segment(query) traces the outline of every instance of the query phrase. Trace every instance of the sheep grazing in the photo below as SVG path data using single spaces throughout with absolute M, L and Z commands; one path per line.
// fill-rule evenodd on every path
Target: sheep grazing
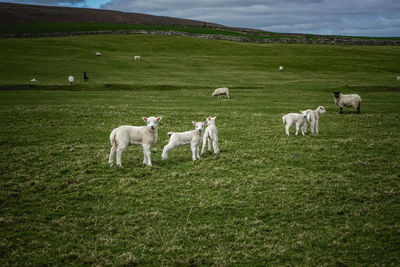
M 83 73 L 83 78 L 86 83 L 89 79 L 89 78 L 86 72 Z
M 200 159 L 199 150 L 199 145 L 201 141 L 202 137 L 203 128 L 206 124 L 206 122 L 198 122 L 192 121 L 193 125 L 195 126 L 195 130 L 188 131 L 184 132 L 168 132 L 169 140 L 168 144 L 164 146 L 161 158 L 164 160 L 168 158 L 168 152 L 173 149 L 181 145 L 191 144 L 192 156 L 193 161 Z
M 307 118 L 311 112 L 307 111 L 303 113 L 290 113 L 283 116 L 282 119 L 285 126 L 286 135 L 289 136 L 289 129 L 294 122 L 296 125 L 296 131 L 295 135 L 298 135 L 298 132 L 301 127 L 302 134 L 304 137 L 307 125 Z
M 279 71 L 283 71 L 284 69 L 283 65 L 282 67 L 281 65 L 279 68 Z
M 400 76 L 399 76 L 396 78 L 398 82 L 399 80 L 400 82 Z
M 73 84 L 74 80 L 74 77 L 72 75 L 68 77 L 68 80 L 70 84 Z
M 37 80 L 38 79 L 34 78 L 29 81 L 33 82 L 37 82 Z
M 340 109 L 340 114 L 344 113 L 343 112 L 343 107 L 352 107 L 356 109 L 357 109 L 357 114 L 361 113 L 360 112 L 360 106 L 362 102 L 361 98 L 359 95 L 355 94 L 342 94 L 339 92 L 333 92 L 334 96 L 334 102 Z
M 140 61 L 141 57 L 139 56 L 134 56 L 134 60 L 136 61 Z
M 225 95 L 229 100 L 229 89 L 227 88 L 217 88 L 212 94 L 212 98 L 214 98 L 214 96 L 218 96 L 219 99 L 220 97 L 220 95 Z
M 102 53 L 100 52 L 96 52 L 95 55 L 98 56 L 102 56 Z
M 143 150 L 144 157 L 143 164 L 150 166 L 152 166 L 150 148 L 156 143 L 158 136 L 157 127 L 158 129 L 158 122 L 162 120 L 162 117 L 151 117 L 147 118 L 143 116 L 142 119 L 148 124 L 145 126 L 121 126 L 117 128 L 113 129 L 110 135 L 110 141 L 112 145 L 109 158 L 109 165 L 112 166 L 114 161 L 114 157 L 116 153 L 116 163 L 118 167 L 122 167 L 121 160 L 122 153 L 128 145 L 141 145 Z
M 204 132 L 202 148 L 201 154 L 203 154 L 204 153 L 207 141 L 208 141 L 208 149 L 211 153 L 211 143 L 212 143 L 214 154 L 218 154 L 219 153 L 218 140 L 218 131 L 216 126 L 215 125 L 215 121 L 216 117 L 208 117 L 206 120 L 207 126 L 206 130 Z
M 322 115 L 326 113 L 326 109 L 322 106 L 320 106 L 315 110 L 313 110 L 309 109 L 305 111 L 299 111 L 304 114 L 304 113 L 309 112 L 310 117 L 309 115 L 307 118 L 307 122 L 311 123 L 310 124 L 311 133 L 314 134 L 314 129 L 316 134 L 320 133 L 319 132 L 318 128 L 320 115 Z

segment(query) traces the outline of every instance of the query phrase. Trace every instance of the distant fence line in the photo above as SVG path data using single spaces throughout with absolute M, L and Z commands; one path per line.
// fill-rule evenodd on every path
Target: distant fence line
M 231 36 L 208 34 L 204 34 L 192 33 L 169 30 L 164 31 L 160 30 L 105 30 L 103 31 L 91 31 L 69 32 L 41 33 L 15 34 L 0 34 L 0 38 L 34 38 L 59 37 L 85 35 L 108 34 L 144 34 L 151 35 L 174 36 L 179 36 L 194 37 L 206 39 L 222 40 L 242 42 L 263 43 L 296 43 L 319 44 L 344 45 L 372 45 L 395 46 L 400 45 L 400 40 L 380 39 L 362 39 L 347 37 L 327 37 L 307 38 L 252 38 L 235 36 Z

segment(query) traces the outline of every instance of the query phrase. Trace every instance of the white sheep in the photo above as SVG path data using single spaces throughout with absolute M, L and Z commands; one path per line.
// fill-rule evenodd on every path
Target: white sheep
M 219 88 L 215 89 L 213 93 L 212 94 L 212 98 L 214 98 L 214 96 L 218 96 L 219 99 L 220 97 L 220 95 L 226 95 L 226 96 L 229 100 L 229 89 L 225 87 L 223 88 Z
M 34 78 L 29 81 L 33 82 L 37 82 L 37 80 L 38 79 Z
M 100 52 L 96 52 L 95 55 L 98 56 L 102 56 L 102 53 Z
M 72 75 L 68 77 L 68 80 L 70 84 L 73 84 L 74 80 L 74 77 Z
M 309 112 L 307 111 L 304 113 L 290 113 L 283 116 L 282 119 L 285 126 L 286 135 L 289 136 L 289 129 L 294 122 L 296 125 L 296 131 L 295 135 L 298 135 L 298 132 L 301 126 L 302 136 L 303 134 L 304 137 L 307 125 L 307 117 L 309 116 Z
M 219 153 L 218 140 L 218 131 L 216 126 L 215 123 L 216 116 L 214 117 L 209 117 L 206 119 L 207 127 L 205 131 L 204 132 L 202 148 L 201 154 L 203 154 L 204 153 L 207 141 L 208 141 L 208 150 L 211 151 L 211 143 L 212 143 L 214 154 L 218 154 Z
M 333 92 L 334 96 L 334 102 L 340 109 L 340 114 L 344 113 L 343 112 L 343 107 L 352 107 L 356 109 L 358 114 L 360 113 L 360 106 L 362 102 L 361 98 L 359 95 L 355 94 L 342 94 L 339 92 Z
M 193 125 L 195 126 L 195 130 L 188 131 L 184 132 L 168 132 L 169 140 L 168 144 L 164 146 L 161 158 L 164 160 L 168 158 L 168 152 L 173 149 L 181 145 L 191 144 L 192 156 L 193 161 L 200 158 L 199 151 L 199 145 L 201 141 L 203 128 L 206 122 L 198 122 L 192 121 Z
M 314 134 L 314 128 L 317 135 L 319 133 L 319 129 L 318 128 L 320 115 L 322 115 L 326 113 L 326 109 L 322 106 L 320 106 L 315 110 L 308 109 L 304 111 L 299 111 L 304 114 L 304 113 L 309 112 L 309 116 L 307 118 L 307 122 L 311 123 L 310 124 L 311 133 Z
M 399 80 L 400 82 L 400 76 L 399 76 L 396 78 L 398 82 Z
M 284 69 L 283 65 L 282 67 L 281 65 L 279 68 L 279 71 L 283 71 Z
M 151 159 L 151 153 L 150 148 L 156 143 L 158 136 L 157 127 L 158 129 L 158 122 L 161 121 L 162 117 L 151 117 L 147 118 L 143 116 L 142 119 L 148 124 L 145 126 L 121 126 L 117 128 L 113 129 L 110 135 L 110 141 L 112 145 L 109 158 L 109 163 L 112 167 L 114 160 L 114 156 L 116 153 L 116 160 L 117 166 L 122 167 L 121 160 L 122 153 L 128 145 L 141 145 L 143 150 L 144 158 L 143 162 L 145 165 L 152 166 Z
M 140 61 L 141 57 L 139 56 L 134 56 L 134 60 L 136 61 Z

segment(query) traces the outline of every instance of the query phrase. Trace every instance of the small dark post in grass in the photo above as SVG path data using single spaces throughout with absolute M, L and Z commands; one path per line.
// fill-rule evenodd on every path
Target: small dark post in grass
M 86 83 L 89 79 L 89 78 L 86 72 L 83 73 L 83 78 Z

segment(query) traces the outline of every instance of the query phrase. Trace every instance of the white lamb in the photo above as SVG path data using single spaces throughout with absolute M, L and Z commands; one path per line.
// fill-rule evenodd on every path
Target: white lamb
M 360 113 L 360 106 L 362 102 L 361 98 L 359 95 L 355 94 L 342 94 L 339 92 L 333 92 L 334 96 L 334 102 L 340 109 L 340 114 L 344 113 L 343 112 L 343 107 L 352 107 L 356 109 L 358 114 Z
M 309 112 L 309 116 L 307 118 L 307 122 L 311 123 L 310 124 L 311 133 L 314 134 L 314 128 L 317 135 L 319 132 L 318 128 L 320 115 L 322 115 L 326 113 L 326 109 L 322 106 L 320 106 L 315 110 L 313 110 L 309 109 L 305 111 L 299 111 L 304 114 L 304 113 Z
M 283 71 L 284 69 L 283 65 L 282 67 L 281 65 L 279 68 L 279 71 Z
M 144 158 L 143 162 L 145 165 L 152 166 L 151 159 L 151 155 L 150 148 L 156 143 L 158 136 L 157 128 L 158 126 L 158 122 L 161 121 L 162 117 L 151 117 L 147 118 L 145 117 L 141 117 L 147 124 L 147 126 L 121 126 L 113 130 L 110 135 L 110 141 L 112 145 L 109 158 L 109 163 L 112 167 L 114 160 L 114 156 L 116 153 L 116 160 L 117 166 L 122 167 L 121 160 L 122 153 L 128 145 L 141 145 L 143 149 Z
M 168 159 L 168 152 L 173 149 L 181 145 L 191 144 L 192 156 L 193 161 L 200 158 L 199 151 L 199 145 L 202 139 L 203 128 L 207 122 L 198 122 L 192 121 L 193 125 L 195 126 L 195 130 L 188 131 L 184 132 L 168 132 L 169 140 L 168 144 L 164 146 L 163 152 L 161 157 L 163 160 Z
M 72 75 L 68 77 L 68 80 L 70 84 L 73 84 L 74 80 L 74 77 Z
M 37 80 L 38 79 L 34 78 L 29 81 L 33 82 L 37 82 Z
M 102 53 L 100 52 L 96 52 L 95 55 L 98 56 L 102 56 Z
M 218 96 L 219 99 L 220 97 L 220 95 L 226 95 L 226 96 L 229 100 L 229 89 L 227 88 L 217 88 L 212 94 L 212 98 L 214 98 L 214 96 Z
M 208 117 L 206 120 L 207 125 L 208 125 L 205 131 L 204 132 L 202 148 L 201 154 L 203 154 L 204 153 L 207 141 L 208 139 L 208 149 L 211 153 L 211 144 L 212 142 L 214 153 L 214 154 L 218 154 L 219 153 L 218 140 L 218 131 L 216 126 L 215 125 L 215 121 L 216 117 Z
M 138 56 L 134 56 L 134 60 L 136 61 L 140 61 L 140 58 L 142 57 Z
M 296 125 L 296 133 L 294 134 L 298 135 L 298 132 L 301 126 L 302 135 L 304 136 L 305 134 L 305 130 L 307 126 L 307 116 L 310 116 L 308 111 L 304 112 L 306 113 L 291 113 L 287 114 L 282 117 L 283 122 L 285 125 L 286 135 L 289 136 L 289 129 L 294 122 Z

